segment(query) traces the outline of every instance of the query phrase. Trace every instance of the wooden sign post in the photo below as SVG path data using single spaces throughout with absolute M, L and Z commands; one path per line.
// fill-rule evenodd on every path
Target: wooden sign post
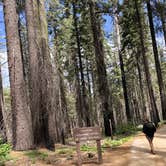
M 102 155 L 101 146 L 101 142 L 100 142 L 102 138 L 101 134 L 100 127 L 85 127 L 81 128 L 76 128 L 73 130 L 74 134 L 74 138 L 76 142 L 76 147 L 78 159 L 78 165 L 81 166 L 82 164 L 81 153 L 80 146 L 80 142 L 83 141 L 96 140 L 97 146 L 98 158 L 98 162 L 99 164 L 102 163 Z

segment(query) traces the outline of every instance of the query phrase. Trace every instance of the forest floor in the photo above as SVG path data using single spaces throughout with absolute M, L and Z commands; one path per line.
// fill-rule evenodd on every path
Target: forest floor
M 103 164 L 100 165 L 103 166 L 157 166 L 166 166 L 166 142 L 165 144 L 166 136 L 166 124 L 159 129 L 157 131 L 155 135 L 154 141 L 154 145 L 156 154 L 154 155 L 150 153 L 149 145 L 143 133 L 140 133 L 127 142 L 120 146 L 115 148 L 108 148 L 104 150 L 103 155 Z M 39 151 L 25 152 L 16 152 L 12 151 L 10 155 L 14 159 L 6 163 L 6 166 L 72 166 L 76 165 L 77 157 L 75 150 L 75 146 L 68 146 L 68 150 L 64 150 L 66 149 L 60 145 L 56 145 L 57 149 L 58 152 L 50 152 L 44 149 L 40 149 Z M 94 162 L 98 160 L 94 152 L 94 156 L 89 160 L 86 152 L 82 152 L 82 157 L 84 162 L 83 166 L 95 166 L 98 164 Z

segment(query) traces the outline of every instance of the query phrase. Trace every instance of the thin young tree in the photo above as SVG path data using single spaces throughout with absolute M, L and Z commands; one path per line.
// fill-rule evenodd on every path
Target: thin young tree
M 150 72 L 149 69 L 149 65 L 146 53 L 145 42 L 143 37 L 144 35 L 142 22 L 141 18 L 138 4 L 137 0 L 134 1 L 136 12 L 137 21 L 138 27 L 139 36 L 140 44 L 140 50 L 142 55 L 142 59 L 145 73 L 146 81 L 148 89 L 148 91 L 150 99 L 151 110 L 151 114 L 152 120 L 155 122 L 156 126 L 159 121 L 160 121 L 157 107 L 155 99 L 154 94 L 151 78 Z
M 164 120 L 166 120 L 166 97 L 164 85 L 162 74 L 160 61 L 159 58 L 157 44 L 155 36 L 155 32 L 153 20 L 152 8 L 151 7 L 150 1 L 148 0 L 147 3 L 147 8 L 149 21 L 149 25 L 151 34 L 152 41 L 153 51 L 154 56 L 155 64 L 157 75 L 159 88 L 160 94 L 161 105 L 163 117 Z
M 159 0 L 155 0 L 154 3 L 155 3 L 156 11 L 160 19 L 162 24 L 162 28 L 164 36 L 165 44 L 166 46 L 166 20 L 165 22 L 166 18 L 166 0 L 161 1 Z
M 116 11 L 114 13 L 115 26 L 116 28 L 117 42 L 118 52 L 120 64 L 121 74 L 122 82 L 124 97 L 125 103 L 126 113 L 127 121 L 130 122 L 131 122 L 131 114 L 129 104 L 129 99 L 127 89 L 126 77 L 124 67 L 124 65 L 122 51 L 121 44 L 120 33 L 118 13 L 117 8 Z
M 0 132 L 1 138 L 3 136 L 4 138 L 6 134 L 5 131 L 5 118 L 7 118 L 3 116 L 5 116 L 4 113 L 4 107 L 3 92 L 2 79 L 1 66 L 1 62 L 0 65 Z
M 74 25 L 76 40 L 77 46 L 77 50 L 79 62 L 79 66 L 81 78 L 81 95 L 82 93 L 81 97 L 82 105 L 83 117 L 82 117 L 84 121 L 84 125 L 86 126 L 90 126 L 89 108 L 86 89 L 85 83 L 84 72 L 82 60 L 81 47 L 80 35 L 78 26 L 77 15 L 77 10 L 75 2 L 74 1 L 72 5 L 73 7 L 73 15 Z
M 104 126 L 105 134 L 108 136 L 112 135 L 111 130 L 111 125 L 114 130 L 115 128 L 115 123 L 113 113 L 109 104 L 109 97 L 110 97 L 109 93 L 109 89 L 107 79 L 106 68 L 104 60 L 104 50 L 102 36 L 100 21 L 99 16 L 95 14 L 95 11 L 96 3 L 92 1 L 89 1 L 89 5 L 91 22 L 92 31 L 93 37 L 93 41 L 95 52 L 95 57 L 97 72 L 97 103 L 98 119 L 100 125 L 101 123 L 101 126 Z M 111 123 L 110 125 L 110 121 L 111 119 Z M 103 115 L 103 120 L 102 118 Z

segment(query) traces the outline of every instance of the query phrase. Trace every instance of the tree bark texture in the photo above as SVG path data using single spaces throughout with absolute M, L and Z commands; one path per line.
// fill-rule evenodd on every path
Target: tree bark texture
M 22 59 L 18 29 L 18 17 L 16 11 L 16 4 L 15 0 L 5 0 L 4 3 L 4 9 L 5 19 L 6 31 L 7 41 L 8 59 L 9 70 L 10 82 L 11 91 L 12 105 L 13 127 L 13 148 L 16 150 L 27 150 L 32 148 L 33 146 L 33 138 L 32 125 L 31 112 L 29 107 L 27 98 L 26 87 L 23 74 L 23 68 Z
M 38 127 L 40 119 L 39 121 L 40 115 L 39 117 L 40 111 L 40 92 L 39 85 L 40 87 L 39 76 L 39 46 L 37 41 L 36 40 L 36 32 L 39 27 L 36 27 L 35 23 L 36 23 L 34 18 L 33 1 L 34 0 L 26 0 L 25 4 L 26 10 L 26 17 L 28 42 L 29 60 L 30 65 L 29 84 L 30 102 L 30 106 L 32 114 L 33 126 L 33 133 L 36 135 L 34 139 L 36 144 L 37 142 L 36 137 L 39 136 L 40 138 L 39 131 Z
M 31 107 L 33 113 L 34 111 L 33 118 L 33 126 L 35 135 L 34 139 L 36 145 L 43 145 L 50 149 L 54 149 L 54 145 L 56 134 L 55 119 L 56 107 L 54 107 L 56 102 L 56 93 L 53 86 L 54 81 L 52 76 L 53 72 L 50 55 L 48 45 L 48 36 L 46 16 L 45 9 L 44 1 L 42 0 L 37 1 L 33 0 L 26 0 L 26 10 L 27 20 L 29 48 L 30 62 L 30 85 Z

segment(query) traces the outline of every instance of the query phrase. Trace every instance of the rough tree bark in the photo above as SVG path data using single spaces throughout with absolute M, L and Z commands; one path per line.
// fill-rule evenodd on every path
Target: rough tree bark
M 57 95 L 55 90 L 54 92 L 54 81 L 52 75 L 54 74 L 52 65 L 51 60 L 49 49 L 48 40 L 48 31 L 47 26 L 48 28 L 47 21 L 45 7 L 45 2 L 44 0 L 40 0 L 39 5 L 38 3 L 39 11 L 40 28 L 41 34 L 41 38 L 39 43 L 41 44 L 41 52 L 42 58 L 40 62 L 43 66 L 42 67 L 43 71 L 40 73 L 40 77 L 42 84 L 41 88 L 42 96 L 42 103 L 46 103 L 46 105 L 41 104 L 41 108 L 43 115 L 43 120 L 45 121 L 43 124 L 47 130 L 46 129 L 46 134 L 48 131 L 48 137 L 47 134 L 44 135 L 45 141 L 48 146 L 46 146 L 50 149 L 54 149 L 55 135 L 56 135 L 55 128 L 55 124 L 56 110 L 55 103 L 57 102 L 56 95 Z M 44 119 L 46 115 L 46 117 L 48 118 Z M 43 133 L 42 129 L 41 132 L 42 133 Z M 46 111 L 47 113 L 47 114 L 45 113 Z
M 33 119 L 33 124 L 35 136 L 34 139 L 36 145 L 43 145 L 50 149 L 54 149 L 54 144 L 56 135 L 55 124 L 55 112 L 56 107 L 54 107 L 55 101 L 56 100 L 55 93 L 53 86 L 54 81 L 52 77 L 53 71 L 49 52 L 48 43 L 48 34 L 46 16 L 45 9 L 44 0 L 35 1 L 27 0 L 26 3 L 27 26 L 28 28 L 29 51 L 30 57 L 30 86 L 31 90 L 29 95 L 32 96 L 31 103 L 32 112 L 34 112 Z
M 37 142 L 36 137 L 40 137 L 39 134 L 38 125 L 39 127 L 39 120 L 40 106 L 40 102 L 39 79 L 39 57 L 38 47 L 36 39 L 35 28 L 39 28 L 35 26 L 34 18 L 33 5 L 33 0 L 27 0 L 25 1 L 26 13 L 26 17 L 28 42 L 29 60 L 30 65 L 29 82 L 29 86 L 30 102 L 30 106 L 32 114 L 33 126 L 33 132 L 36 136 L 35 137 L 35 143 Z
M 18 31 L 18 17 L 16 11 L 16 4 L 15 0 L 4 0 L 4 11 L 5 19 L 6 33 L 7 39 L 8 59 L 9 69 L 10 83 L 11 91 L 12 105 L 13 127 L 13 148 L 16 150 L 27 150 L 32 148 L 33 146 L 33 141 L 32 122 L 30 109 L 28 103 L 25 83 L 23 73 L 22 57 L 21 52 L 19 36 Z

